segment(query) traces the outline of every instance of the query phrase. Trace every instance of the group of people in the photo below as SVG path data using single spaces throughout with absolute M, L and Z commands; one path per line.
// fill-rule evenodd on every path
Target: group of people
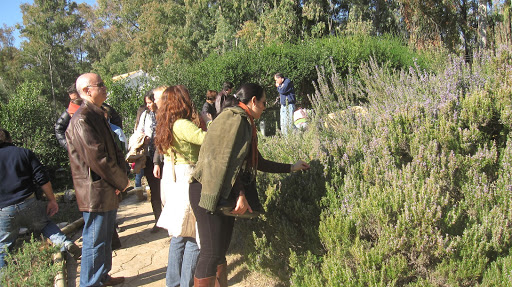
M 158 232 L 161 228 L 166 229 L 171 237 L 165 286 L 227 286 L 227 267 L 226 254 L 230 243 L 236 217 L 240 217 L 261 210 L 255 186 L 256 171 L 286 173 L 309 169 L 309 165 L 301 159 L 292 165 L 265 160 L 259 152 L 255 122 L 267 107 L 267 99 L 263 87 L 257 84 L 244 84 L 232 95 L 233 83 L 225 82 L 221 92 L 208 91 L 207 100 L 200 114 L 195 110 L 187 88 L 181 85 L 158 87 L 145 94 L 145 109 L 141 113 L 130 143 L 138 143 L 137 148 L 143 150 L 143 170 L 151 190 L 151 200 L 156 222 L 151 232 Z M 77 98 L 71 100 L 70 105 L 64 115 L 66 124 L 64 142 L 67 147 L 78 206 L 84 217 L 83 242 L 81 257 L 80 286 L 111 286 L 123 283 L 124 277 L 113 278 L 108 274 L 112 266 L 112 240 L 114 236 L 116 215 L 119 204 L 118 194 L 130 186 L 124 154 L 111 124 L 117 116 L 111 107 L 106 109 L 106 87 L 100 76 L 92 72 L 80 76 L 76 81 Z M 281 101 L 281 112 L 287 114 L 287 121 L 282 128 L 291 127 L 291 117 L 294 109 L 295 97 L 291 81 L 276 73 L 275 78 Z M 225 205 L 231 206 L 229 213 L 218 211 Z M 63 248 L 70 250 L 72 245 L 63 239 Z M 56 211 L 51 199 L 47 207 L 52 206 L 50 216 Z M 46 178 L 35 182 L 45 187 Z M 0 148 L 4 145 L 0 132 Z M 50 193 L 43 189 L 50 200 Z M 22 197 L 23 203 L 29 197 Z

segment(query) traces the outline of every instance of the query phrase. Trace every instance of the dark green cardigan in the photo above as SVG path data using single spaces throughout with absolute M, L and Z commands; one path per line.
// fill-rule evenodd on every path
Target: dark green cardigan
M 194 178 L 202 184 L 201 196 L 199 206 L 208 210 L 214 212 L 220 197 L 227 199 L 244 161 L 250 150 L 252 133 L 250 121 L 247 115 L 243 109 L 239 107 L 234 107 L 226 109 L 217 116 L 214 121 L 210 124 L 199 153 L 199 158 L 192 176 Z

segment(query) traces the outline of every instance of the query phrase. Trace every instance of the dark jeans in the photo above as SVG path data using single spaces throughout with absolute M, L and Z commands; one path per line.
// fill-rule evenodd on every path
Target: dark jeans
M 199 234 L 201 248 L 195 274 L 195 278 L 206 278 L 216 275 L 217 266 L 226 262 L 226 255 L 232 236 L 234 226 L 235 218 L 218 214 L 214 214 L 198 206 L 199 202 L 202 185 L 197 182 L 190 184 L 189 195 L 190 203 L 195 215 Z
M 162 206 L 160 190 L 160 179 L 154 177 L 153 172 L 154 165 L 151 157 L 147 157 L 146 162 L 146 166 L 144 169 L 144 175 L 146 178 L 151 191 L 151 202 L 154 215 L 157 222 L 162 211 Z

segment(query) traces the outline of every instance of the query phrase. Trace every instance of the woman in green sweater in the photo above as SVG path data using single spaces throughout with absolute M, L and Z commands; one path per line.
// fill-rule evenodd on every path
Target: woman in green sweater
M 194 279 L 194 286 L 227 286 L 227 272 L 226 253 L 229 246 L 234 225 L 235 217 L 227 216 L 217 211 L 220 202 L 233 199 L 236 203 L 231 215 L 243 215 L 247 212 L 252 213 L 255 206 L 251 206 L 246 198 L 254 198 L 255 190 L 247 188 L 255 183 L 256 170 L 277 173 L 286 173 L 301 170 L 309 169 L 309 165 L 301 159 L 294 164 L 278 163 L 266 160 L 259 154 L 257 146 L 257 136 L 254 120 L 259 119 L 266 106 L 266 98 L 263 88 L 257 84 L 244 84 L 234 97 L 226 99 L 225 108 L 210 125 L 199 154 L 199 158 L 192 176 L 194 181 L 190 184 L 190 200 L 197 222 L 198 230 L 201 241 L 201 249 Z
M 196 240 L 195 218 L 190 205 L 188 193 L 190 175 L 198 158 L 200 147 L 206 134 L 200 127 L 200 119 L 193 106 L 188 91 L 184 86 L 179 85 L 166 88 L 162 95 L 164 101 L 157 115 L 156 145 L 160 153 L 164 155 L 164 168 L 162 173 L 161 190 L 165 201 L 163 210 L 158 222 L 157 226 L 167 229 L 171 238 L 166 276 L 166 287 L 183 286 L 193 286 L 193 277 L 199 253 L 199 249 Z

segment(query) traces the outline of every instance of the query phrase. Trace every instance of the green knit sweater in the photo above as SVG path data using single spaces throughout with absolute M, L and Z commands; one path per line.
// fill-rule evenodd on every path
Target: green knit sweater
M 252 133 L 251 132 L 251 126 L 247 115 L 243 109 L 239 107 L 226 108 L 221 114 L 220 113 L 210 125 L 200 149 L 198 162 L 192 176 L 194 178 L 202 184 L 201 196 L 199 206 L 212 212 L 215 211 L 218 201 L 220 197 L 228 198 L 232 187 L 244 161 L 250 150 Z
M 200 147 L 205 137 L 206 132 L 204 131 L 189 120 L 185 119 L 178 119 L 173 126 L 173 143 L 172 148 L 168 149 L 164 157 L 166 163 L 171 164 L 171 158 L 170 153 L 174 150 L 177 152 L 175 162 L 175 164 L 188 164 L 197 162 Z

